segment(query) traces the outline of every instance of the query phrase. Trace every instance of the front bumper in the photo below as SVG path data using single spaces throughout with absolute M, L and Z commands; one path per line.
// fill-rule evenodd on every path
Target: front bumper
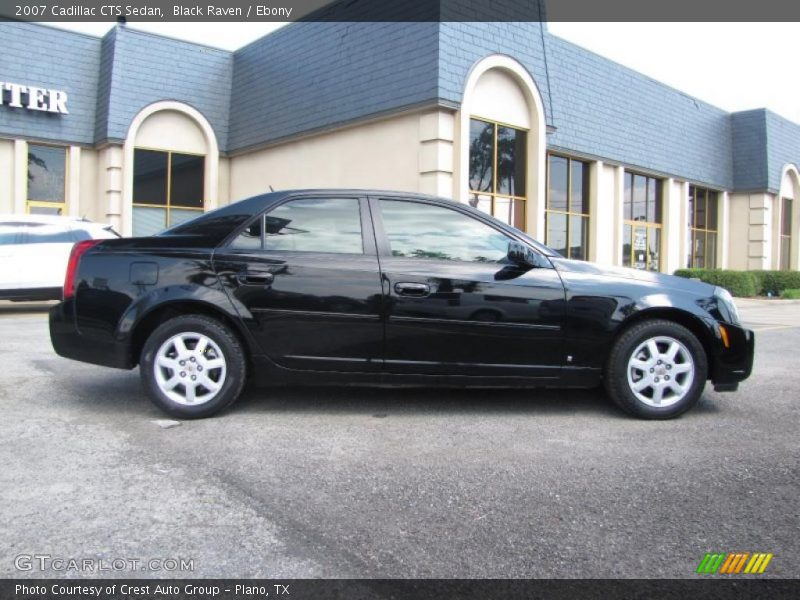
M 126 369 L 131 369 L 134 365 L 131 359 L 128 345 L 120 342 L 101 340 L 84 336 L 77 328 L 74 310 L 74 299 L 69 299 L 52 307 L 49 312 L 49 325 L 51 342 L 56 353 L 62 357 L 103 366 Z
M 716 391 L 736 391 L 738 383 L 748 378 L 751 374 L 754 360 L 754 331 L 739 326 L 726 323 L 719 323 L 716 328 L 716 351 L 713 355 L 710 366 L 711 379 Z M 726 348 L 720 327 L 724 327 L 727 334 L 728 344 Z

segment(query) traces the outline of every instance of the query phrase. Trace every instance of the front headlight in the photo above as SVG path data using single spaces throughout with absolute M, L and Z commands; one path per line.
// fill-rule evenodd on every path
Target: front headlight
M 740 325 L 740 319 L 737 307 L 731 294 L 726 289 L 719 287 L 715 287 L 714 296 L 716 297 L 720 314 L 721 314 L 726 321 L 736 325 Z

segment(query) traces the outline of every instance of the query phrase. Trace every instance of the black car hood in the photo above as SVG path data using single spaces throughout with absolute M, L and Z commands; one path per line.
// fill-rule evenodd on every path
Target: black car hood
M 557 257 L 549 257 L 556 269 L 564 275 L 572 273 L 615 279 L 630 280 L 666 289 L 679 290 L 705 297 L 709 297 L 713 295 L 715 287 L 709 284 L 694 280 L 656 272 L 620 267 L 599 265 L 595 263 L 568 259 Z

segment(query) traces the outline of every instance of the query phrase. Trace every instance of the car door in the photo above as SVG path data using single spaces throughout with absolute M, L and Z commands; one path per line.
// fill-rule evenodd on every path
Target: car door
M 508 377 L 557 378 L 562 364 L 562 330 L 564 291 L 559 275 L 543 256 L 541 268 L 519 268 L 507 259 L 510 236 L 491 221 L 448 205 L 425 200 L 398 198 L 371 198 L 387 305 L 385 368 L 390 373 L 443 374 Z
M 373 231 L 365 198 L 322 195 L 291 198 L 260 216 L 225 247 L 217 250 L 214 256 L 215 267 L 225 288 L 241 311 L 253 317 L 245 321 L 264 353 L 281 366 L 296 369 L 361 372 L 379 372 L 382 357 L 383 329 L 381 318 L 381 285 Z

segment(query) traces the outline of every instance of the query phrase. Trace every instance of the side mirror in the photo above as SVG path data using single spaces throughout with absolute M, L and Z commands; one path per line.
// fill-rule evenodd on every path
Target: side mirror
M 507 257 L 509 261 L 516 265 L 530 268 L 534 268 L 538 266 L 538 263 L 536 253 L 523 243 L 516 241 L 510 241 L 508 246 Z

